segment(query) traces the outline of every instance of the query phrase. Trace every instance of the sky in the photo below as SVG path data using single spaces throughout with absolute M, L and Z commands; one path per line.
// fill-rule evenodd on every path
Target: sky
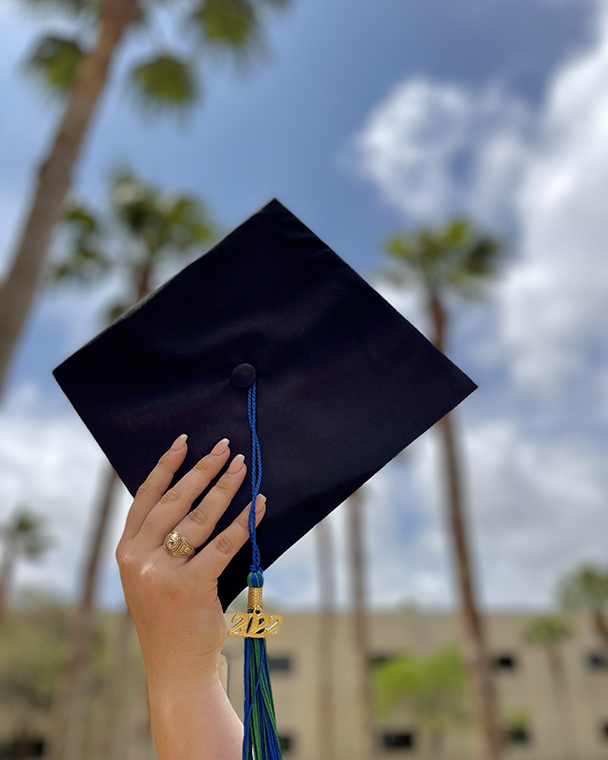
M 387 0 L 371 3 L 356 0 L 294 0 L 290 9 L 268 20 L 266 57 L 245 74 L 217 63 L 203 65 L 203 103 L 181 124 L 174 119 L 150 120 L 132 104 L 124 73 L 160 39 L 177 46 L 187 44 L 187 32 L 164 15 L 150 34 L 131 37 L 120 52 L 76 172 L 73 193 L 93 204 L 103 204 L 110 171 L 125 163 L 157 187 L 198 193 L 221 229 L 227 231 L 276 196 L 422 330 L 428 327 L 417 295 L 378 284 L 374 274 L 382 260 L 382 243 L 390 234 L 465 213 L 505 241 L 504 273 L 481 302 L 450 302 L 452 329 L 447 354 L 480 385 L 459 410 L 456 421 L 462 435 L 471 541 L 481 602 L 490 609 L 545 608 L 553 604 L 558 578 L 580 562 L 608 562 L 608 362 L 605 325 L 608 321 L 608 12 L 599 0 Z M 100 450 L 54 382 L 50 370 L 100 330 L 100 312 L 116 287 L 112 283 L 84 293 L 75 289 L 41 294 L 13 366 L 7 399 L 0 413 L 0 520 L 22 503 L 44 514 L 56 542 L 42 562 L 20 566 L 17 583 L 73 599 L 104 462 Z M 371 480 L 365 492 L 366 548 L 370 603 L 375 607 L 445 608 L 455 603 L 450 547 L 444 524 L 436 433 L 431 430 Z M 61 112 L 20 73 L 20 62 L 38 36 L 66 25 L 26 14 L 16 0 L 0 7 L 0 89 L 3 105 L 0 127 L 0 272 L 6 269 L 26 211 L 35 173 Z M 309 534 L 267 571 L 267 591 L 285 606 L 315 606 L 318 596 L 314 539 Z M 106 606 L 121 603 L 121 589 L 113 554 L 130 501 L 123 493 L 105 550 L 100 599 Z M 350 599 L 343 506 L 331 516 L 341 606 Z

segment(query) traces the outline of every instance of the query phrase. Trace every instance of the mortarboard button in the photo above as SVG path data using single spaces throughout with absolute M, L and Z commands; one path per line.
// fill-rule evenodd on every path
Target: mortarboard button
M 238 388 L 248 388 L 252 384 L 256 377 L 256 370 L 254 366 L 248 363 L 242 363 L 235 367 L 231 375 L 231 381 L 234 386 Z

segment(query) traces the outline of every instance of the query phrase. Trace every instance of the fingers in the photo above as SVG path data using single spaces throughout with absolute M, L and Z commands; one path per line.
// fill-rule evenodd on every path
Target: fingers
M 190 511 L 173 529 L 185 537 L 196 547 L 201 546 L 209 537 L 213 531 L 219 518 L 223 515 L 240 487 L 247 472 L 247 468 L 244 463 L 244 456 L 240 453 L 232 461 L 226 472 L 222 476 L 217 483 L 194 510 Z
M 193 502 L 208 486 L 224 467 L 229 456 L 229 442 L 226 437 L 216 444 L 210 453 L 197 462 L 192 469 L 181 478 L 173 487 L 169 489 L 149 512 L 141 528 L 140 533 L 142 539 L 154 546 L 160 545 L 168 532 L 174 530 L 176 526 L 188 512 Z
M 146 517 L 168 488 L 176 472 L 184 460 L 187 450 L 187 434 L 182 434 L 174 442 L 169 450 L 164 453 L 157 464 L 139 488 L 128 514 L 122 539 L 132 539 L 139 531 Z
M 187 562 L 186 568 L 189 572 L 193 572 L 204 575 L 207 579 L 217 579 L 234 556 L 239 551 L 249 538 L 248 527 L 248 520 L 250 505 L 248 505 L 234 521 L 223 531 L 216 536 L 202 551 Z M 260 521 L 265 513 L 266 505 L 266 497 L 260 494 L 256 501 L 256 526 Z

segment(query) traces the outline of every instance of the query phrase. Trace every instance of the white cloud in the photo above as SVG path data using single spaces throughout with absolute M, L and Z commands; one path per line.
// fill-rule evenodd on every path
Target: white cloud
M 546 391 L 554 377 L 588 383 L 590 367 L 601 361 L 598 354 L 605 345 L 605 325 L 608 320 L 608 216 L 606 212 L 608 195 L 608 12 L 599 17 L 598 39 L 593 48 L 571 62 L 553 80 L 540 121 L 540 142 L 526 164 L 515 200 L 521 231 L 518 263 L 511 269 L 503 293 L 502 314 L 504 337 L 514 351 L 513 368 L 517 378 Z
M 414 77 L 401 83 L 373 110 L 361 132 L 352 140 L 351 153 L 360 173 L 375 183 L 386 201 L 402 212 L 407 219 L 419 221 L 436 221 L 450 214 L 475 208 L 478 218 L 489 223 L 494 222 L 509 197 L 528 149 L 525 137 L 531 126 L 531 114 L 523 102 L 505 96 L 498 87 L 491 86 L 478 93 L 459 85 Z
M 491 420 L 472 427 L 467 436 L 467 459 L 470 471 L 471 513 L 475 545 L 481 560 L 483 597 L 494 605 L 546 604 L 554 598 L 556 579 L 582 561 L 606 562 L 605 537 L 608 533 L 608 513 L 605 508 L 605 497 L 608 490 L 608 471 L 605 466 L 605 454 L 583 436 L 540 437 L 529 434 L 523 421 L 512 420 Z
M 46 530 L 53 540 L 51 550 L 35 563 L 20 562 L 15 580 L 17 586 L 25 584 L 67 597 L 73 597 L 80 579 L 102 476 L 106 464 L 99 448 L 75 413 L 61 415 L 47 411 L 45 400 L 34 385 L 27 384 L 14 393 L 0 415 L 2 434 L 0 438 L 0 470 L 2 474 L 0 514 L 0 522 L 4 523 L 17 507 L 23 506 L 44 517 Z M 105 548 L 103 566 L 107 567 L 114 550 L 116 528 L 113 524 Z M 117 514 L 115 524 L 124 519 L 122 514 Z
M 544 607 L 553 602 L 557 579 L 579 562 L 606 560 L 605 537 L 608 533 L 608 512 L 605 508 L 608 479 L 604 453 L 583 437 L 535 438 L 517 419 L 490 419 L 470 426 L 465 437 L 464 460 L 468 477 L 470 540 L 479 573 L 480 599 L 493 608 Z M 372 479 L 364 491 L 364 532 L 369 598 L 374 608 L 410 604 L 422 607 L 450 607 L 456 597 L 455 575 L 451 570 L 452 553 L 445 529 L 436 430 L 409 447 L 406 463 L 393 462 Z M 318 590 L 315 537 L 311 532 L 267 572 L 267 592 L 285 604 L 315 606 Z M 336 564 L 338 601 L 343 609 L 351 597 L 351 579 L 347 549 L 347 505 L 342 505 L 330 518 Z
M 468 212 L 481 222 L 505 230 L 514 222 L 518 230 L 517 260 L 507 269 L 507 280 L 498 295 L 502 345 L 515 378 L 537 388 L 543 395 L 558 388 L 557 380 L 581 376 L 590 344 L 602 339 L 604 323 L 608 317 L 608 255 L 608 216 L 605 212 L 608 189 L 608 12 L 599 15 L 597 38 L 592 47 L 556 71 L 541 110 L 536 116 L 518 99 L 491 85 L 476 92 L 463 86 L 417 78 L 400 83 L 374 110 L 352 144 L 358 170 L 375 184 L 386 201 L 402 212 L 407 222 L 437 222 L 457 212 Z
M 490 306 L 469 309 L 460 330 L 475 342 L 463 351 L 477 365 L 482 384 L 484 372 L 500 368 L 505 378 L 482 389 L 481 411 L 469 415 L 466 439 L 473 544 L 480 563 L 482 597 L 492 605 L 550 604 L 557 578 L 576 563 L 590 559 L 606 562 L 608 475 L 606 441 L 608 399 L 606 335 L 608 307 L 608 11 L 599 8 L 595 39 L 589 48 L 557 67 L 537 112 L 494 85 L 475 90 L 453 83 L 417 78 L 400 83 L 374 110 L 350 147 L 358 171 L 375 185 L 386 202 L 401 212 L 406 223 L 440 221 L 460 210 L 502 230 L 515 230 L 513 258 Z M 437 489 L 437 463 L 430 443 L 415 450 L 414 495 L 407 503 L 411 516 L 419 522 L 406 552 L 395 532 L 402 519 L 392 499 L 393 542 L 374 550 L 375 562 L 388 587 L 377 586 L 377 598 L 395 596 L 399 576 L 404 593 L 422 603 L 447 602 L 453 598 L 445 568 L 449 556 Z M 416 313 L 414 302 L 383 288 L 384 295 L 409 316 Z M 401 476 L 402 489 L 413 485 Z

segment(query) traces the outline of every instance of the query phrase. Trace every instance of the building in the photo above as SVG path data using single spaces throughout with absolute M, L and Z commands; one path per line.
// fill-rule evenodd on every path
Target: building
M 537 615 L 528 613 L 495 613 L 485 617 L 490 654 L 494 663 L 500 710 L 504 723 L 507 746 L 506 759 L 518 760 L 608 760 L 608 657 L 588 617 L 582 614 L 571 617 L 576 633 L 562 647 L 567 685 L 567 711 L 575 744 L 572 753 L 565 745 L 563 727 L 549 670 L 546 651 L 523 643 L 523 631 Z M 278 724 L 285 760 L 319 760 L 319 650 L 320 618 L 317 614 L 288 613 L 278 634 L 267 639 Z M 407 611 L 369 615 L 369 655 L 372 662 L 407 651 L 414 654 L 427 655 L 460 640 L 458 618 L 455 614 Z M 333 698 L 335 760 L 356 760 L 361 741 L 354 697 L 355 679 L 353 634 L 350 614 L 336 614 L 334 623 L 333 670 Z M 411 719 L 403 713 L 385 718 L 376 718 L 374 756 L 379 759 L 436 757 Z M 242 718 L 243 685 L 242 660 L 243 639 L 229 636 L 224 648 L 228 666 L 228 695 Z M 452 729 L 446 734 L 441 755 L 446 760 L 468 760 L 476 756 L 471 729 L 468 725 Z

